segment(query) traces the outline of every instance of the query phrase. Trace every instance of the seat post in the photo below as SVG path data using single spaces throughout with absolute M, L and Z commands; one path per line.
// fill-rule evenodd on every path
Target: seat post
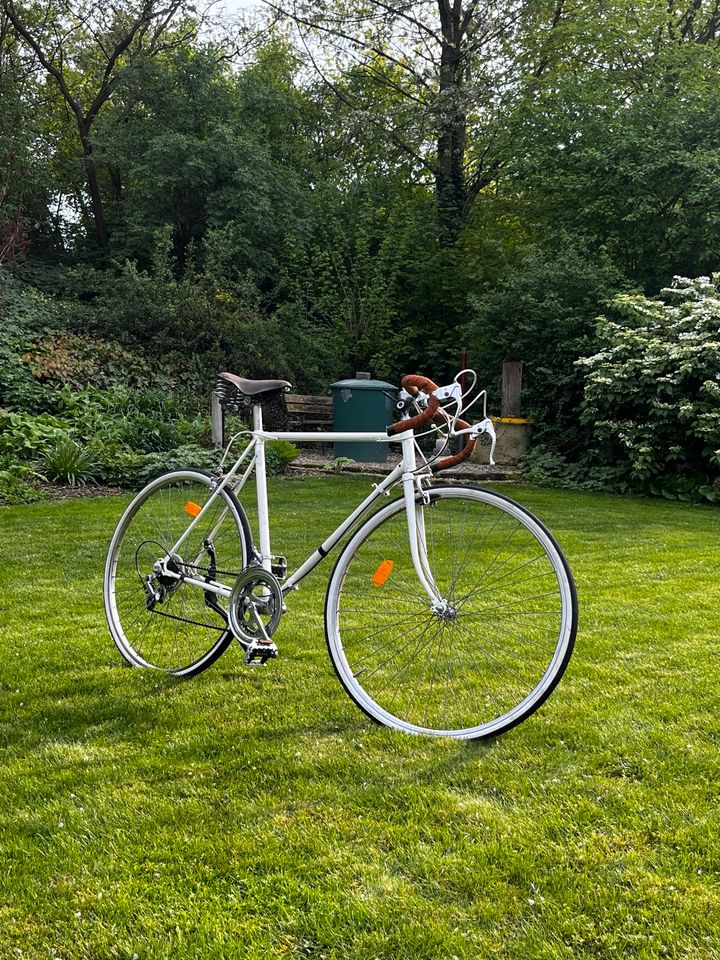
M 267 570 L 271 572 L 271 554 L 266 472 L 265 449 L 265 443 L 264 439 L 256 437 L 255 453 L 255 466 L 260 549 L 262 566 Z M 263 432 L 262 407 L 260 403 L 256 401 L 253 405 L 253 433 Z

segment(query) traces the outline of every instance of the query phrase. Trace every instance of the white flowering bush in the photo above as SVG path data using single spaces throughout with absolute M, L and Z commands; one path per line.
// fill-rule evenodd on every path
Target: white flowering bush
M 621 295 L 612 300 L 614 318 L 600 317 L 596 338 L 601 350 L 576 362 L 585 372 L 584 400 L 580 420 L 592 435 L 590 460 L 602 467 L 615 469 L 631 486 L 682 499 L 720 500 L 720 275 L 694 279 L 676 278 L 672 287 L 662 291 L 658 300 L 637 295 Z

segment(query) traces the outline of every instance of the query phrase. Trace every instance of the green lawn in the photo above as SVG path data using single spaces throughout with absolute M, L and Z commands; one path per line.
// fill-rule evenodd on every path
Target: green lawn
M 575 655 L 559 688 L 539 713 L 497 741 L 477 745 L 407 737 L 373 726 L 342 692 L 325 653 L 321 614 L 329 560 L 294 594 L 277 638 L 282 657 L 265 669 L 244 669 L 237 645 L 203 676 L 183 683 L 124 668 L 105 627 L 101 593 L 103 553 L 127 497 L 0 509 L 1 744 L 0 825 L 0 957 L 113 958 L 435 958 L 720 957 L 720 721 L 719 700 L 720 543 L 718 511 L 679 504 L 517 487 L 508 491 L 548 523 L 569 557 L 577 580 L 581 617 Z M 298 562 L 368 489 L 368 479 L 356 476 L 275 481 L 270 496 L 283 521 L 273 546 Z

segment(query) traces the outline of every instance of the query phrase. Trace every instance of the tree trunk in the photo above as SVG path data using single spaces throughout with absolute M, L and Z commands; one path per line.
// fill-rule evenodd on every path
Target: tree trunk
M 466 131 L 466 116 L 462 100 L 463 71 L 462 66 L 462 41 L 460 19 L 460 4 L 452 4 L 447 0 L 441 0 L 442 42 L 439 85 L 439 121 L 437 147 L 436 193 L 441 242 L 446 246 L 452 245 L 457 239 L 463 224 L 467 189 L 465 176 L 464 159 Z
M 120 171 L 117 166 L 111 165 L 110 164 L 108 168 L 113 188 L 113 197 L 116 202 L 122 201 L 123 193 L 123 183 Z
M 89 130 L 86 126 L 79 123 L 80 138 L 82 143 L 88 188 L 91 201 L 92 214 L 94 222 L 96 239 L 99 246 L 104 247 L 108 245 L 109 236 L 105 218 L 101 193 L 96 168 L 92 154 L 92 145 L 89 138 Z

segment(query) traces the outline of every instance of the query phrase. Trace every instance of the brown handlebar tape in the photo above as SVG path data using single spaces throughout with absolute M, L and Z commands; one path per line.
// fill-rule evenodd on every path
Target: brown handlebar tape
M 420 375 L 406 375 L 401 382 L 401 386 L 409 392 L 416 393 L 420 388 L 429 394 L 429 402 L 426 410 L 414 417 L 390 425 L 386 430 L 389 437 L 408 430 L 414 430 L 432 420 L 438 420 L 442 416 L 439 412 L 440 404 L 438 399 L 433 394 L 438 388 L 436 384 L 428 378 Z M 433 473 L 458 465 L 470 457 L 476 445 L 476 439 L 468 438 L 466 444 L 459 453 L 446 457 L 430 466 Z M 461 429 L 467 429 L 470 425 L 462 419 L 458 419 L 455 424 Z
M 421 388 L 429 394 L 429 401 L 426 410 L 414 417 L 396 422 L 387 427 L 387 436 L 392 436 L 405 431 L 417 429 L 432 420 L 439 408 L 439 401 L 432 393 L 439 388 L 436 384 L 428 378 L 418 375 L 406 375 L 401 382 L 401 386 L 409 392 L 416 392 Z
M 471 456 L 476 444 L 476 439 L 468 437 L 468 439 L 461 451 L 453 455 L 444 458 L 431 465 L 431 471 L 434 473 L 453 467 L 465 461 Z M 461 419 L 457 419 L 456 425 L 460 430 L 469 428 L 470 424 Z

